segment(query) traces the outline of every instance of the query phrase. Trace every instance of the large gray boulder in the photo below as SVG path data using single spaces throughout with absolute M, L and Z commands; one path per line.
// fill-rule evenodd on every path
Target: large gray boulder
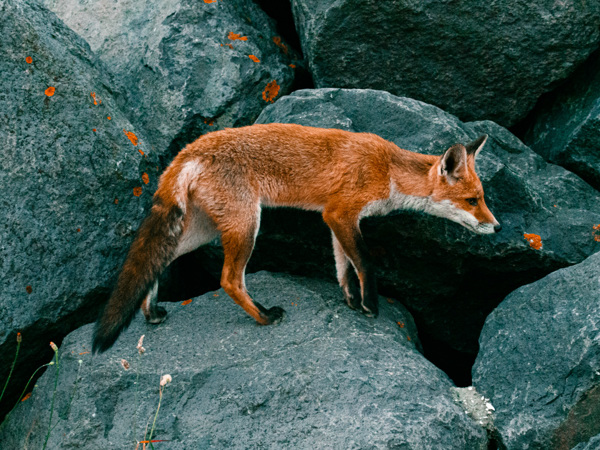
M 0 271 L 2 281 L 0 291 L 0 379 L 4 385 L 14 356 L 17 331 L 22 333 L 23 341 L 17 366 L 0 407 L 0 418 L 13 403 L 36 366 L 50 356 L 49 340 L 59 340 L 75 327 L 94 319 L 100 300 L 106 296 L 129 243 L 150 202 L 157 180 L 157 160 L 143 135 L 119 109 L 111 92 L 112 80 L 85 42 L 36 1 L 20 0 L 1 0 L 0 8 L 0 134 L 2 141 L 0 164 Z
M 571 449 L 579 443 L 584 443 L 600 432 L 600 255 L 596 254 L 575 266 L 557 271 L 537 282 L 523 287 L 510 294 L 487 319 L 480 338 L 480 351 L 473 369 L 473 381 L 479 392 L 490 398 L 495 410 L 494 422 L 507 449 Z M 575 448 L 599 449 L 597 437 L 593 442 Z
M 525 136 L 525 142 L 548 161 L 558 164 L 576 173 L 600 190 L 600 52 L 596 52 L 590 60 L 584 65 L 562 86 L 554 92 L 544 97 L 536 107 L 533 122 Z
M 251 124 L 265 106 L 290 90 L 295 74 L 295 54 L 277 35 L 274 22 L 251 0 L 221 1 L 171 0 L 102 0 L 90 2 L 86 0 L 43 0 L 44 4 L 64 20 L 66 24 L 82 36 L 116 76 L 123 91 L 123 101 L 133 122 L 143 127 L 156 150 L 168 160 L 185 145 L 204 133 L 215 129 Z
M 248 276 L 248 289 L 257 301 L 269 306 L 284 306 L 288 318 L 277 326 L 259 327 L 222 290 L 194 299 L 189 305 L 167 304 L 169 315 L 164 325 L 149 326 L 139 316 L 111 350 L 99 356 L 88 354 L 92 332 L 91 324 L 68 335 L 60 349 L 60 367 L 51 436 L 47 448 L 135 448 L 135 442 L 148 438 L 159 400 L 159 378 L 170 373 L 172 381 L 164 390 L 153 438 L 167 441 L 154 445 L 172 449 L 207 448 L 336 448 L 480 450 L 488 448 L 485 432 L 453 401 L 452 382 L 417 351 L 418 340 L 410 314 L 398 304 L 383 303 L 379 320 L 371 320 L 347 308 L 333 283 L 263 273 Z M 51 366 L 39 380 L 30 398 L 18 406 L 0 428 L 0 440 L 6 448 L 40 447 L 47 433 L 56 371 Z M 139 356 L 135 345 L 143 334 L 146 352 Z M 126 359 L 131 368 L 124 371 L 121 360 Z
M 297 29 L 316 87 L 368 88 L 379 89 L 431 103 L 466 120 L 491 119 L 507 127 L 522 118 L 533 108 L 538 97 L 566 77 L 597 48 L 600 41 L 600 3 L 569 0 L 558 3 L 552 0 L 531 2 L 526 0 L 483 2 L 476 0 L 456 2 L 439 2 L 355 0 L 293 0 L 292 5 Z
M 322 89 L 299 91 L 283 98 L 263 111 L 257 122 L 291 122 L 308 125 L 375 133 L 409 150 L 439 154 L 456 142 L 466 143 L 486 132 L 490 137 L 478 160 L 478 170 L 484 186 L 488 206 L 504 227 L 500 234 L 488 236 L 476 235 L 450 221 L 409 212 L 401 213 L 383 218 L 368 218 L 360 225 L 378 270 L 380 291 L 401 300 L 410 308 L 425 337 L 474 356 L 477 351 L 477 339 L 486 316 L 509 292 L 558 268 L 579 262 L 600 249 L 600 244 L 594 240 L 594 225 L 600 224 L 600 194 L 578 177 L 562 168 L 547 163 L 506 130 L 492 122 L 463 123 L 453 116 L 433 106 L 380 91 Z M 282 210 L 266 210 L 256 248 L 248 269 L 284 270 L 331 277 L 335 275 L 330 233 L 317 213 Z M 206 255 L 213 250 L 209 247 L 204 250 Z

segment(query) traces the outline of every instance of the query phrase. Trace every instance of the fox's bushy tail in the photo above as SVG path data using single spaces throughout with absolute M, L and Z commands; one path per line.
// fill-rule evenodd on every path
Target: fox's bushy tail
M 96 324 L 93 340 L 93 352 L 104 352 L 112 346 L 120 334 L 131 322 L 137 311 L 160 274 L 173 259 L 181 235 L 183 231 L 183 220 L 184 214 L 181 208 L 175 204 L 168 205 L 156 196 L 149 216 L 142 223 L 132 244 L 112 294 Z

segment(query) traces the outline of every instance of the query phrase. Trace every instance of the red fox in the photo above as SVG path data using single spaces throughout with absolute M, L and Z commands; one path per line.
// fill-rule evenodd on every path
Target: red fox
M 378 296 L 373 268 L 358 224 L 362 217 L 382 215 L 398 209 L 416 210 L 452 220 L 479 234 L 490 234 L 500 231 L 501 227 L 485 204 L 482 185 L 475 171 L 475 158 L 486 142 L 487 134 L 466 145 L 456 144 L 437 157 L 404 150 L 377 135 L 288 124 L 265 124 L 212 132 L 201 137 L 181 151 L 161 176 L 149 216 L 144 220 L 130 249 L 114 290 L 96 325 L 93 341 L 93 350 L 102 352 L 111 347 L 123 329 L 128 326 L 140 305 L 148 323 L 161 323 L 167 312 L 157 304 L 158 276 L 174 259 L 207 243 L 220 235 L 224 253 L 221 285 L 227 294 L 261 325 L 275 324 L 283 318 L 284 310 L 278 307 L 266 308 L 251 299 L 245 287 L 245 268 L 254 247 L 263 207 L 284 206 L 320 211 L 325 222 L 331 229 L 338 281 L 348 306 L 375 317 L 378 312 Z

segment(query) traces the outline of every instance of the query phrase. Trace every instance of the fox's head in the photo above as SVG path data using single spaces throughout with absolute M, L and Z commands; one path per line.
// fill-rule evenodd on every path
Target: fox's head
M 485 204 L 484 193 L 481 182 L 475 170 L 475 159 L 487 140 L 488 135 L 483 135 L 474 141 L 466 145 L 457 144 L 449 148 L 432 167 L 430 175 L 433 179 L 433 190 L 431 196 L 433 207 L 429 212 L 434 215 L 447 218 L 460 224 L 472 231 L 481 234 L 492 234 L 501 230 L 501 226 Z

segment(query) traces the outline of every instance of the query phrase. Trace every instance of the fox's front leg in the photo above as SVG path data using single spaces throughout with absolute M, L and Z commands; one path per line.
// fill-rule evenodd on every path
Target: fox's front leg
M 334 235 L 334 253 L 336 257 L 336 264 L 339 269 L 342 265 L 337 265 L 341 257 L 339 249 L 335 247 L 339 244 L 345 256 L 349 259 L 357 273 L 360 285 L 361 308 L 366 315 L 374 318 L 378 313 L 378 295 L 374 270 L 369 260 L 368 251 L 358 225 L 358 212 L 354 214 L 344 211 L 326 208 L 323 213 L 324 220 L 331 229 Z M 342 273 L 340 282 L 343 290 L 347 285 L 346 299 L 350 307 L 356 307 L 356 293 L 352 292 L 352 275 L 348 272 L 352 269 L 348 263 Z

